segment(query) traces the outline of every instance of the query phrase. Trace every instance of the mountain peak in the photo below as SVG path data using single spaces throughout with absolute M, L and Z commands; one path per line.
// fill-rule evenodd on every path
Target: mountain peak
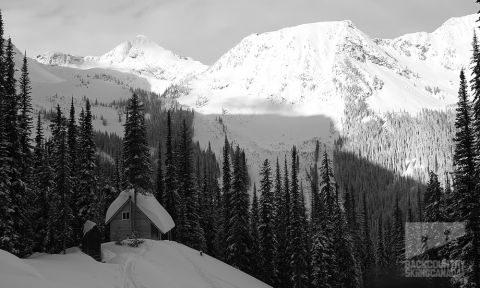
M 131 43 L 133 47 L 141 47 L 145 48 L 150 47 L 159 47 L 165 50 L 165 49 L 152 40 L 146 36 L 141 34 L 137 35 L 136 35 L 134 39 L 130 41 L 127 41 Z

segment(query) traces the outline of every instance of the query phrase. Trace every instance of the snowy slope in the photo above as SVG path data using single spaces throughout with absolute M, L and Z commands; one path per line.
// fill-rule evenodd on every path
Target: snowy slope
M 48 65 L 69 67 L 81 69 L 100 68 L 109 69 L 133 74 L 141 77 L 147 79 L 151 86 L 151 90 L 161 94 L 169 86 L 206 69 L 206 66 L 189 58 L 179 56 L 170 51 L 165 49 L 143 35 L 138 35 L 133 40 L 124 42 L 120 44 L 110 51 L 100 56 L 75 56 L 59 52 L 49 52 L 37 56 L 36 60 L 41 63 Z
M 59 103 L 64 112 L 68 112 L 72 98 L 73 98 L 77 114 L 85 105 L 85 99 L 88 98 L 93 105 L 92 111 L 95 116 L 93 123 L 96 130 L 111 132 L 121 135 L 123 132 L 123 123 L 119 121 L 119 112 L 111 104 L 113 101 L 124 100 L 131 97 L 130 88 L 141 88 L 149 91 L 151 87 L 147 80 L 132 74 L 100 68 L 95 68 L 83 70 L 67 67 L 45 65 L 28 58 L 28 64 L 29 72 L 32 88 L 32 103 L 35 111 L 52 111 Z M 23 54 L 15 48 L 15 62 L 17 73 L 20 73 Z M 48 125 L 45 125 L 45 129 L 48 129 Z
M 421 108 L 442 109 L 455 102 L 458 73 L 460 68 L 468 66 L 471 40 L 477 15 L 450 19 L 433 33 L 419 33 L 407 35 L 391 40 L 373 39 L 361 31 L 351 21 L 314 23 L 287 28 L 272 32 L 248 36 L 205 71 L 197 75 L 187 84 L 189 92 L 178 100 L 205 113 L 255 114 L 312 115 L 327 115 L 338 123 L 349 111 L 344 108 L 351 103 L 366 103 L 371 111 L 381 113 L 389 111 L 405 111 L 416 114 Z
M 20 288 L 31 287 L 46 288 L 69 287 L 116 288 L 120 287 L 131 288 L 139 287 L 148 288 L 215 288 L 219 287 L 230 288 L 268 288 L 269 286 L 250 276 L 230 266 L 207 255 L 200 256 L 199 252 L 175 242 L 148 240 L 138 248 L 133 248 L 107 243 L 103 244 L 102 249 L 106 263 L 97 262 L 77 249 L 70 249 L 66 255 L 56 255 L 40 254 L 24 260 L 18 258 L 0 249 L 0 288 Z

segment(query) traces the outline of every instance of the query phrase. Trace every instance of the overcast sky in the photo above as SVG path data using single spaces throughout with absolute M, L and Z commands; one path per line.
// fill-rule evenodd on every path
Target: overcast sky
M 188 56 L 208 64 L 212 63 L 246 36 L 253 33 L 270 31 L 289 26 L 313 22 L 350 19 L 362 30 L 373 37 L 392 38 L 409 32 L 432 31 L 450 17 L 472 14 L 480 9 L 474 0 L 0 0 L 5 24 L 6 36 L 11 36 L 18 48 L 33 56 L 50 50 L 59 51 L 80 55 L 101 55 L 123 41 L 131 39 L 139 33 L 147 36 L 162 46 L 184 56 Z

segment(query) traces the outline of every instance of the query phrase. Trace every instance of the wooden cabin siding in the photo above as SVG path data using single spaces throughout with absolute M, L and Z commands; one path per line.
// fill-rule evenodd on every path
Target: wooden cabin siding
M 130 209 L 131 208 L 130 199 L 116 214 L 113 218 L 110 223 L 110 241 L 117 241 L 122 240 L 128 238 L 132 235 L 132 230 L 131 225 L 132 221 L 132 217 Z M 148 217 L 137 207 L 135 207 L 135 214 L 134 218 L 135 224 L 135 229 L 137 233 L 138 238 L 143 238 L 148 239 L 159 240 L 161 233 L 159 233 L 156 235 L 152 235 L 152 225 L 154 225 Z M 122 220 L 122 216 L 123 212 L 130 212 L 130 219 Z
M 139 239 L 140 238 L 145 238 L 149 239 L 151 238 L 151 234 L 150 227 L 151 222 L 147 217 L 140 209 L 136 208 L 135 211 L 135 230 L 137 231 Z
M 128 201 L 116 214 L 113 218 L 110 223 L 110 240 L 112 241 L 116 241 L 125 239 L 131 236 L 132 232 L 131 231 L 131 219 L 122 220 L 122 213 L 125 212 L 130 212 L 130 204 Z

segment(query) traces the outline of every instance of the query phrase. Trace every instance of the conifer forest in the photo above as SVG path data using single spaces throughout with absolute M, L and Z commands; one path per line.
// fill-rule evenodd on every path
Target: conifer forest
M 9 268 L 6 254 L 37 269 L 46 257 L 67 257 L 76 253 L 89 254 L 86 238 L 94 224 L 101 265 L 118 264 L 124 286 L 96 286 L 101 287 L 148 287 L 148 277 L 138 275 L 161 273 L 155 268 L 141 272 L 140 257 L 147 257 L 159 245 L 164 268 L 182 255 L 182 268 L 206 281 L 195 287 L 360 288 L 405 287 L 480 288 L 480 74 L 479 13 L 450 23 L 459 27 L 445 35 L 468 35 L 468 46 L 461 50 L 445 39 L 448 53 L 433 52 L 438 39 L 422 46 L 420 40 L 451 28 L 446 24 L 428 36 L 409 36 L 408 40 L 371 39 L 348 21 L 289 28 L 275 32 L 252 34 L 209 67 L 188 57 L 178 56 L 141 36 L 103 55 L 82 57 L 54 52 L 34 57 L 17 49 L 15 36 L 7 25 L 7 13 L 0 9 L 0 176 L 0 288 L 34 287 L 7 281 Z M 422 234 L 421 253 L 410 256 L 412 241 L 408 227 L 422 223 L 461 223 L 464 232 L 457 237 L 444 230 L 439 234 L 445 241 L 427 248 L 430 238 Z M 438 86 L 427 86 L 426 70 L 411 68 L 417 51 L 421 61 L 434 61 L 428 57 L 451 57 L 455 59 L 468 55 L 467 63 L 446 69 Z M 447 277 L 411 277 L 406 274 L 411 263 L 434 263 L 457 260 L 463 266 Z M 340 33 L 335 56 L 329 60 L 306 49 L 335 41 L 320 35 Z M 207 255 L 228 265 L 218 274 L 259 282 L 230 282 L 208 271 Z M 330 80 L 315 81 L 315 61 L 336 61 Z M 304 61 L 295 77 L 285 72 L 285 83 L 274 83 L 277 71 Z M 315 105 L 321 106 L 329 123 L 312 122 Z M 144 216 L 153 237 L 142 237 L 138 214 Z M 118 240 L 123 219 L 132 222 L 128 235 Z M 192 287 L 171 276 L 165 287 Z M 299 44 L 307 60 L 288 56 Z M 116 205 L 129 190 L 135 191 L 125 204 Z M 379 107 L 390 100 L 398 110 Z M 285 107 L 308 112 L 287 114 Z M 470 23 L 472 31 L 458 24 L 459 20 Z M 267 94 L 265 102 L 255 102 L 261 93 Z M 272 62 L 289 60 L 280 69 Z M 296 129 L 288 125 L 296 121 L 301 124 Z M 316 53 L 326 53 L 327 49 L 315 48 Z M 327 134 L 319 135 L 323 124 Z M 295 40 L 285 44 L 292 33 Z M 164 90 L 156 88 L 168 81 Z M 303 81 L 295 91 L 295 81 Z M 124 245 L 131 255 L 122 253 Z M 375 103 L 382 94 L 387 98 Z M 130 54 L 120 57 L 126 48 Z

